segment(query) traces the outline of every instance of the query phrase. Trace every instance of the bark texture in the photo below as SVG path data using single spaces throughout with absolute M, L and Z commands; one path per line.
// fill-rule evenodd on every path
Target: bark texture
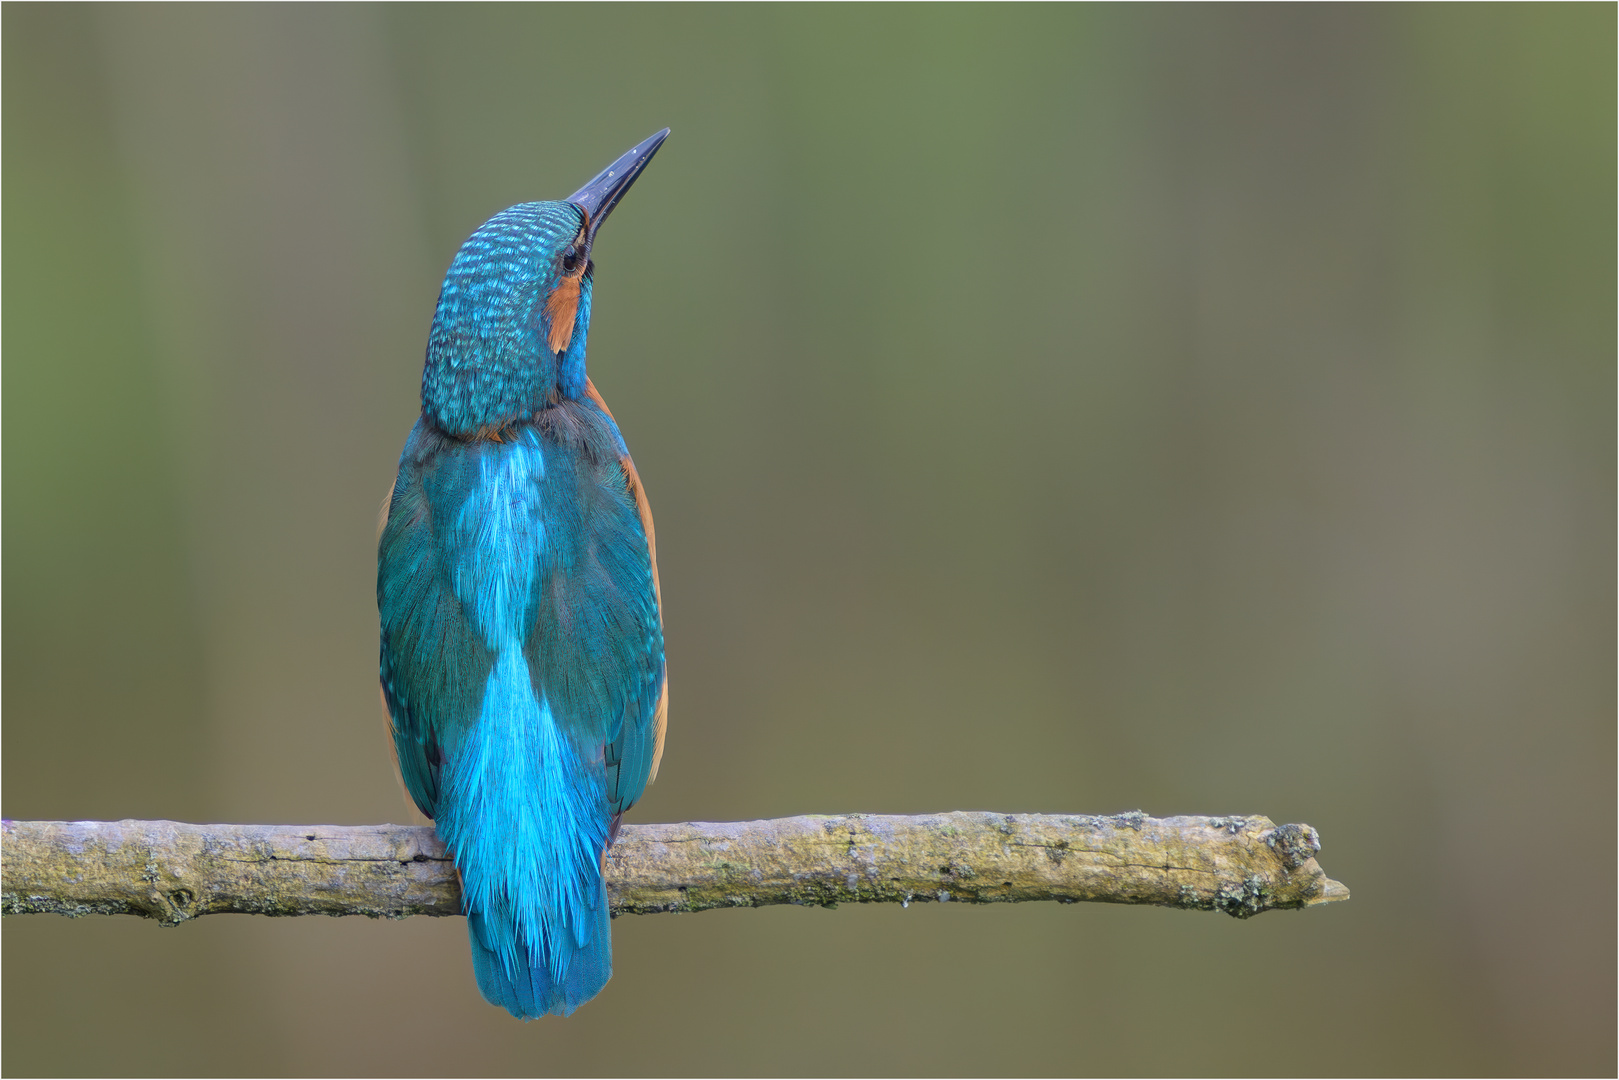
M 606 861 L 609 895 L 614 915 L 790 903 L 830 906 L 843 902 L 955 901 L 977 903 L 1043 900 L 1148 904 L 1225 912 L 1241 919 L 1267 910 L 1305 907 L 1349 898 L 1348 890 L 1318 867 L 1318 835 L 1309 825 L 1274 825 L 1267 817 L 1149 817 L 1138 812 L 1105 817 L 956 812 L 909 817 L 855 814 L 744 822 L 626 825 Z M 128 820 L 116 822 L 4 822 L 0 848 L 0 909 L 6 914 L 132 914 L 172 925 L 207 914 L 411 916 L 460 914 L 459 887 L 453 864 L 429 826 L 208 825 Z

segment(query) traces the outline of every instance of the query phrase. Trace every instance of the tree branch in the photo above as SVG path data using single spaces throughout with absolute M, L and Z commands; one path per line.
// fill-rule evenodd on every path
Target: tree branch
M 977 903 L 1040 900 L 1134 903 L 1220 911 L 1239 917 L 1348 899 L 1348 889 L 1326 877 L 1314 858 L 1320 843 L 1309 825 L 1274 825 L 1267 817 L 1148 817 L 1138 812 L 1107 817 L 958 812 L 910 817 L 855 814 L 745 822 L 627 825 L 607 857 L 607 880 L 614 915 L 790 903 L 834 906 L 841 902 L 959 901 Z M 451 860 L 430 827 L 210 825 L 128 820 L 117 822 L 3 822 L 0 845 L 0 909 L 6 914 L 133 914 L 171 925 L 212 913 L 364 915 L 375 917 L 460 914 L 459 883 Z

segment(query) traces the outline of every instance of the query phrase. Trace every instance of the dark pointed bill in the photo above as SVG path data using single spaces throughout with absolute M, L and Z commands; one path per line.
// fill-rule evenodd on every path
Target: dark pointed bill
M 578 191 L 565 200 L 583 208 L 588 216 L 587 246 L 592 242 L 597 231 L 618 202 L 628 190 L 670 133 L 670 128 L 664 128 L 635 146 Z

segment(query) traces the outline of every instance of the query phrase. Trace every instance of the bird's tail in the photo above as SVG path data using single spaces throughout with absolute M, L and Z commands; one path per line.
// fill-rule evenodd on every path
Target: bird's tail
M 599 883 L 593 918 L 582 919 L 571 933 L 564 929 L 553 942 L 541 942 L 537 948 L 525 947 L 514 917 L 508 912 L 469 912 L 467 917 L 473 964 L 479 990 L 486 1000 L 525 1020 L 545 1015 L 567 1015 L 600 992 L 611 976 L 611 946 L 608 905 L 604 881 Z M 565 950 L 568 955 L 554 958 L 547 953 L 556 947 Z M 552 974 L 561 971 L 560 980 Z
M 602 861 L 609 823 L 603 750 L 599 741 L 587 752 L 588 739 L 566 735 L 545 699 L 536 699 L 527 660 L 515 644 L 504 649 L 490 675 L 478 721 L 448 755 L 435 825 L 460 870 L 477 982 L 485 998 L 524 1019 L 550 1014 L 568 1015 L 600 991 L 612 973 L 609 916 Z

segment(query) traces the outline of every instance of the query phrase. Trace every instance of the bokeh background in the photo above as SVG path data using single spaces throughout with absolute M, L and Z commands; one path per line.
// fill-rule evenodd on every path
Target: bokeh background
M 1263 814 L 1320 828 L 1323 866 L 1355 891 L 1350 904 L 1241 922 L 1183 911 L 1059 905 L 781 908 L 618 919 L 613 983 L 574 1019 L 520 1024 L 477 997 L 461 921 L 216 917 L 168 931 L 132 918 L 4 921 L 3 1070 L 9 1074 L 1610 1074 L 1615 1070 L 1615 10 L 1611 5 L 1314 7 L 12 6 L 4 7 L 4 815 L 348 824 L 406 819 L 375 687 L 374 541 L 377 513 L 417 407 L 419 368 L 439 278 L 461 239 L 509 203 L 565 195 L 658 126 L 675 131 L 600 243 L 590 368 L 624 428 L 656 507 L 673 689 L 669 752 L 635 820 L 741 819 L 815 812 L 1033 811 Z

